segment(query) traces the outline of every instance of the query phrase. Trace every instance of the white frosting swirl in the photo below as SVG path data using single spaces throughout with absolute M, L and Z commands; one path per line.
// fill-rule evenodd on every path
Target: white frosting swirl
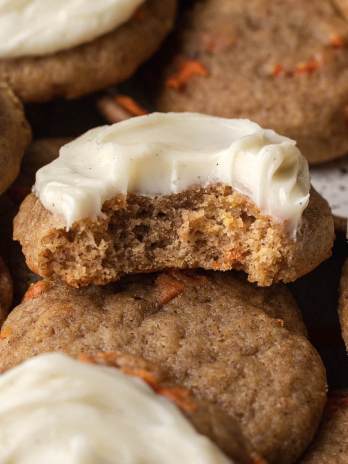
M 128 376 L 112 368 L 83 364 L 59 353 L 52 353 L 38 356 L 27 361 L 4 374 L 0 378 L 0 464 L 116 464 L 176 464 L 180 463 L 201 464 L 226 464 L 230 462 L 210 440 L 196 432 L 189 422 L 173 404 L 155 393 L 143 381 Z
M 0 58 L 12 58 L 36 55 L 44 55 L 74 47 L 93 40 L 102 35 L 113 30 L 130 19 L 134 12 L 146 0 L 0 0 Z
M 223 183 L 248 196 L 263 212 L 279 221 L 286 221 L 288 229 L 294 234 L 308 202 L 310 185 L 307 162 L 296 147 L 295 142 L 270 130 L 265 130 L 255 123 L 248 120 L 227 119 L 191 113 L 155 113 L 148 116 L 137 117 L 120 123 L 91 130 L 74 141 L 61 148 L 59 158 L 37 172 L 34 191 L 47 209 L 64 217 L 68 229 L 75 221 L 88 217 L 94 218 L 100 214 L 103 203 L 117 194 L 131 192 L 147 196 L 164 195 L 183 191 L 194 185 L 205 186 L 216 183 Z

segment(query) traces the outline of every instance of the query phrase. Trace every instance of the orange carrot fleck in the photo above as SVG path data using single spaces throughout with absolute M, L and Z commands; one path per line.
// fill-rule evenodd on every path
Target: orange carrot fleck
M 127 355 L 123 355 L 118 352 L 99 352 L 95 354 L 81 353 L 78 357 L 79 361 L 85 363 L 103 365 L 120 369 L 125 374 L 130 376 L 137 377 L 144 381 L 154 392 L 166 398 L 174 403 L 185 412 L 194 412 L 197 407 L 194 401 L 191 397 L 191 392 L 185 388 L 173 386 L 163 387 L 160 384 L 160 376 L 158 373 L 142 368 L 134 367 L 127 365 Z
M 183 292 L 185 287 L 184 283 L 171 276 L 167 274 L 160 274 L 157 278 L 155 283 L 157 288 L 158 294 L 158 304 L 162 305 L 167 303 L 176 297 Z
M 182 90 L 187 84 L 190 79 L 195 76 L 200 76 L 205 77 L 209 75 L 207 68 L 203 64 L 196 60 L 185 60 L 180 66 L 177 72 L 173 75 L 167 78 L 166 82 L 166 86 L 175 90 Z
M 160 394 L 160 395 L 165 397 L 176 404 L 179 408 L 186 412 L 194 412 L 197 408 L 197 406 L 193 400 L 192 400 L 190 391 L 184 388 L 178 387 L 159 387 L 155 389 L 156 393 Z
M 315 58 L 311 58 L 306 62 L 304 62 L 298 63 L 295 69 L 294 74 L 297 75 L 311 74 L 312 73 L 318 69 L 320 65 L 319 61 Z
M 155 389 L 158 382 L 158 376 L 154 373 L 150 371 L 143 369 L 134 368 L 126 367 L 122 367 L 121 370 L 124 373 L 128 375 L 140 378 L 152 388 Z
M 117 103 L 123 108 L 128 111 L 131 115 L 136 116 L 140 116 L 148 114 L 148 111 L 140 105 L 132 98 L 128 96 L 124 95 L 119 95 L 115 97 L 116 104 Z
M 43 293 L 48 289 L 49 285 L 46 281 L 41 280 L 35 283 L 30 285 L 30 286 L 24 295 L 22 302 L 23 301 L 24 302 L 28 301 L 37 297 Z
M 343 37 L 338 34 L 332 34 L 329 38 L 329 42 L 332 47 L 337 48 L 341 48 L 343 47 L 345 43 Z
M 274 65 L 272 72 L 272 74 L 274 77 L 278 77 L 284 73 L 284 70 L 282 65 L 278 63 L 279 64 Z
M 7 326 L 8 327 L 3 327 L 0 332 L 0 339 L 5 339 L 9 337 L 12 333 L 13 332 L 11 327 Z

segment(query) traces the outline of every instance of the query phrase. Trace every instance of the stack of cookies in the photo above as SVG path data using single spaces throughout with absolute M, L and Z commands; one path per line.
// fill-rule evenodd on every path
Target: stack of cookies
M 348 136 L 345 128 L 348 58 L 344 40 L 348 34 L 346 2 L 266 1 L 198 0 L 186 7 L 171 39 L 163 48 L 167 58 L 149 63 L 152 74 L 160 62 L 152 103 L 157 112 L 149 113 L 131 97 L 97 96 L 83 102 L 84 108 L 95 101 L 113 125 L 72 130 L 81 136 L 31 141 L 31 131 L 25 115 L 50 111 L 42 102 L 58 97 L 75 98 L 124 81 L 154 52 L 174 25 L 176 0 L 102 0 L 92 7 L 83 0 L 71 0 L 68 6 L 57 0 L 49 6 L 38 0 L 0 4 L 0 150 L 0 228 L 4 237 L 10 219 L 14 218 L 11 243 L 1 240 L 0 253 L 0 463 L 137 464 L 241 464 L 348 464 L 348 393 L 344 390 L 329 393 L 325 366 L 308 337 L 307 328 L 289 285 L 314 271 L 331 257 L 335 238 L 334 219 L 328 203 L 311 185 L 308 161 L 317 164 L 344 155 L 348 149 Z M 344 338 L 348 346 L 348 262 L 341 276 L 339 314 Z M 66 115 L 72 110 L 69 102 L 60 102 Z M 139 76 L 148 76 L 148 67 Z

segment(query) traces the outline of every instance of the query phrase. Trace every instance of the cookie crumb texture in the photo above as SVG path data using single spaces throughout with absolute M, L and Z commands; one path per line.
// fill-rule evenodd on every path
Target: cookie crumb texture
M 312 192 L 310 204 L 305 211 L 296 241 L 289 237 L 283 226 L 262 215 L 258 209 L 244 196 L 225 186 L 216 185 L 206 188 L 192 188 L 182 193 L 150 198 L 131 194 L 126 197 L 120 196 L 105 203 L 102 217 L 95 221 L 87 220 L 77 221 L 68 232 L 61 219 L 47 211 L 33 194 L 29 195 L 23 203 L 15 221 L 14 238 L 20 241 L 29 267 L 38 274 L 46 277 L 55 276 L 76 287 L 92 284 L 105 284 L 120 278 L 123 274 L 153 272 L 169 268 L 200 268 L 225 271 L 232 269 L 244 270 L 248 275 L 249 280 L 263 286 L 268 286 L 275 282 L 289 282 L 310 271 L 330 255 L 333 239 L 333 221 L 328 205 L 316 192 Z
M 290 294 L 284 286 L 258 289 L 234 273 L 195 273 L 189 271 L 129 277 L 109 286 L 78 289 L 47 281 L 44 291 L 31 292 L 32 296 L 11 312 L 3 327 L 3 336 L 0 342 L 0 370 L 7 369 L 36 354 L 52 351 L 62 351 L 74 356 L 84 353 L 107 352 L 121 350 L 137 356 L 142 356 L 165 371 L 170 381 L 191 390 L 198 399 L 216 404 L 227 414 L 234 417 L 240 425 L 243 433 L 258 453 L 272 463 L 283 464 L 292 463 L 304 450 L 312 439 L 320 419 L 326 398 L 326 386 L 325 371 L 318 355 L 306 338 L 304 326 L 299 312 Z
M 36 57 L 26 57 L 14 59 L 0 59 L 0 80 L 8 82 L 18 96 L 25 101 L 45 101 L 58 97 L 74 98 L 123 81 L 132 75 L 141 64 L 155 52 L 173 25 L 176 9 L 176 0 L 147 0 L 144 4 L 128 22 L 112 31 L 88 43 L 52 54 Z

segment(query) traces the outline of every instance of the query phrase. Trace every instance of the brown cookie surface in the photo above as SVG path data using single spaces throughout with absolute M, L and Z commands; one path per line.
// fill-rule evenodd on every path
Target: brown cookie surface
M 45 101 L 57 97 L 73 98 L 125 80 L 134 73 L 138 66 L 154 53 L 171 28 L 174 20 L 176 7 L 176 0 L 148 0 L 128 22 L 111 32 L 91 42 L 53 54 L 40 57 L 26 57 L 15 59 L 0 59 L 0 79 L 8 82 L 20 98 L 25 101 Z
M 177 32 L 174 56 L 168 63 L 158 101 L 158 108 L 162 111 L 192 111 L 237 118 L 244 117 L 252 119 L 264 127 L 271 128 L 296 140 L 304 155 L 313 163 L 319 163 L 345 154 L 348 150 L 347 120 L 348 96 L 348 19 L 333 1 L 321 0 L 308 1 L 304 0 L 237 0 L 204 0 L 196 2 Z
M 197 397 L 217 404 L 240 423 L 242 431 L 258 453 L 273 462 L 290 464 L 299 456 L 312 438 L 320 418 L 326 395 L 325 372 L 319 357 L 306 338 L 303 323 L 291 297 L 284 288 L 257 289 L 235 274 L 227 273 L 186 274 L 176 273 L 141 276 L 123 280 L 117 285 L 102 288 L 94 287 L 77 290 L 47 281 L 41 281 L 28 291 L 22 304 L 12 311 L 3 328 L 0 346 L 0 368 L 6 369 L 35 354 L 50 351 L 64 351 L 72 355 L 102 351 L 126 350 L 135 355 L 141 355 L 165 369 L 172 381 L 192 390 Z
M 175 404 L 192 424 L 198 432 L 212 440 L 234 463 L 243 464 L 265 464 L 264 460 L 253 451 L 250 444 L 243 435 L 236 421 L 215 404 L 205 400 L 198 399 L 187 389 L 172 383 L 165 372 L 157 366 L 140 357 L 121 352 L 101 352 L 90 355 L 83 353 L 78 357 L 80 361 L 119 369 L 125 374 L 139 378 L 149 385 L 157 393 Z
M 346 345 L 348 352 L 348 261 L 347 259 L 343 267 L 342 272 L 340 287 L 339 313 L 341 325 L 342 335 Z
M 328 402 L 323 420 L 317 435 L 313 443 L 300 461 L 300 464 L 348 464 L 348 391 L 338 391 L 332 393 L 329 397 Z
M 30 142 L 31 136 L 31 132 L 23 111 L 23 107 L 8 86 L 0 82 L 0 194 L 4 192 L 19 174 L 21 160 L 25 150 Z
M 84 219 L 75 222 L 68 232 L 63 218 L 48 211 L 34 194 L 29 195 L 22 204 L 14 222 L 14 239 L 20 241 L 29 269 L 42 276 L 59 278 L 75 288 L 92 284 L 101 285 L 116 281 L 125 274 L 154 272 L 169 268 L 188 269 L 200 268 L 218 270 L 238 269 L 246 272 L 250 281 L 264 287 L 279 282 L 290 282 L 309 272 L 330 256 L 334 237 L 334 229 L 332 215 L 326 201 L 312 189 L 309 204 L 305 210 L 295 239 L 289 235 L 284 225 L 263 214 L 248 198 L 227 186 L 218 184 L 205 187 L 191 187 L 177 194 L 149 197 L 133 194 L 119 195 L 103 204 L 103 215 L 94 220 Z

